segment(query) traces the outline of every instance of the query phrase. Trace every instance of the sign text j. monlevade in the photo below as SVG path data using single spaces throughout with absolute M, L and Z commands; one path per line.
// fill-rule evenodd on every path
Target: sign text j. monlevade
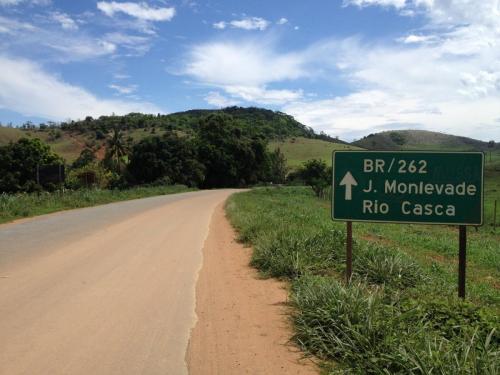
M 476 152 L 451 153 L 445 152 L 399 152 L 365 151 L 336 151 L 333 155 L 333 181 L 332 216 L 333 220 L 354 221 L 422 223 L 435 224 L 481 225 L 483 216 L 483 175 L 484 157 L 482 153 Z

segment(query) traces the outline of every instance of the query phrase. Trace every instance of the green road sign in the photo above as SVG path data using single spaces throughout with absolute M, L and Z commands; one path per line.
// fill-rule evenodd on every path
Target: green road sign
M 334 151 L 333 156 L 332 216 L 333 220 L 352 221 L 390 222 L 469 225 L 481 225 L 483 218 L 483 185 L 484 155 L 479 152 L 410 152 L 356 151 Z

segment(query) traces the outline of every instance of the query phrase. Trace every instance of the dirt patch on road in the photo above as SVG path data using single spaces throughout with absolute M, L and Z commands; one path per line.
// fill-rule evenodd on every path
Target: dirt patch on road
M 216 210 L 212 218 L 209 234 L 206 240 L 203 252 L 204 259 L 196 290 L 196 310 L 198 321 L 192 333 L 186 358 L 190 375 L 233 374 L 318 374 L 319 372 L 311 360 L 303 358 L 299 350 L 289 342 L 292 332 L 288 321 L 286 304 L 288 295 L 285 284 L 272 279 L 264 280 L 260 279 L 256 270 L 249 266 L 251 251 L 235 241 L 236 234 L 226 219 L 222 204 Z

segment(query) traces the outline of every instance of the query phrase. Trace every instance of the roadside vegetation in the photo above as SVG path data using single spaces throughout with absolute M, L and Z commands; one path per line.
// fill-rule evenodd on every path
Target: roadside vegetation
M 102 134 L 105 141 L 105 151 L 101 156 L 91 147 L 84 148 L 76 160 L 69 163 L 51 149 L 49 145 L 38 138 L 23 137 L 0 147 L 0 217 L 2 221 L 65 209 L 155 194 L 164 194 L 162 189 L 178 191 L 177 185 L 183 185 L 183 189 L 241 187 L 259 184 L 284 183 L 287 171 L 286 161 L 280 150 L 267 151 L 267 139 L 257 132 L 249 132 L 247 127 L 243 127 L 237 119 L 221 111 L 201 118 L 196 125 L 196 129 L 186 135 L 167 129 L 160 135 L 151 135 L 136 141 L 126 137 L 123 128 L 117 125 L 106 134 Z
M 257 188 L 235 195 L 228 202 L 226 208 L 230 220 L 237 230 L 241 241 L 254 247 L 252 264 L 266 276 L 289 280 L 291 284 L 292 319 L 295 330 L 294 340 L 304 350 L 321 359 L 325 374 L 498 374 L 500 370 L 500 304 L 499 279 L 500 233 L 487 225 L 476 231 L 469 228 L 467 299 L 463 302 L 456 297 L 456 277 L 457 230 L 452 227 L 412 225 L 368 224 L 354 223 L 354 276 L 350 286 L 344 283 L 345 253 L 345 223 L 331 222 L 329 200 L 317 199 L 312 189 L 304 187 Z

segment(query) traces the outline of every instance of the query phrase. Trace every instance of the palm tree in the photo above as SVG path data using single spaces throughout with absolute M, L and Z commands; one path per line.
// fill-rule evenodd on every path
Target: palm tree
M 121 131 L 118 127 L 115 127 L 111 135 L 107 140 L 105 160 L 109 165 L 119 173 L 121 173 L 123 165 L 125 164 L 129 149 Z

